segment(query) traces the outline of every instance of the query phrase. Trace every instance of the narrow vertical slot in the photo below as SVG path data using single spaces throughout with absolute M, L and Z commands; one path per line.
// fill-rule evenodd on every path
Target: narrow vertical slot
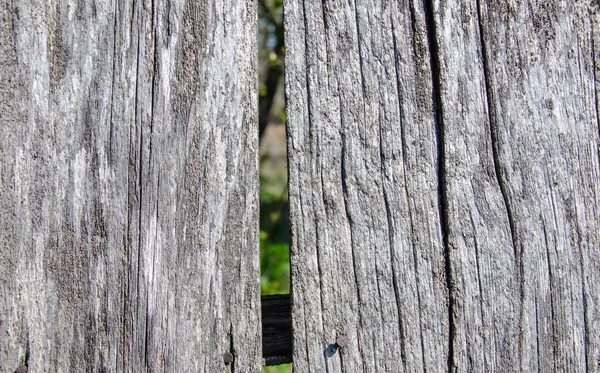
M 290 290 L 289 233 L 289 208 L 287 182 L 287 159 L 285 127 L 285 112 L 283 78 L 283 21 L 282 0 L 258 0 L 259 53 L 259 86 L 260 192 L 260 247 L 262 318 L 264 372 L 273 373 L 287 373 L 292 371 L 291 358 L 291 322 L 289 294 Z

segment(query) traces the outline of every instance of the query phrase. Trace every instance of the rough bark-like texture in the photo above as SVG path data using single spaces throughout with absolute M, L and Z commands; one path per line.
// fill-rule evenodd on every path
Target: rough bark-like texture
M 32 372 L 138 372 L 153 371 L 186 372 L 257 371 L 261 364 L 260 310 L 258 260 L 256 37 L 256 4 L 252 1 L 61 1 L 37 2 L 22 0 L 1 2 L 0 53 L 0 372 L 12 372 L 22 363 Z M 231 350 L 234 362 L 226 366 L 222 355 Z
M 290 200 L 292 231 L 292 313 L 294 333 L 294 362 L 296 371 L 365 372 L 393 371 L 421 367 L 440 372 L 446 365 L 448 350 L 448 294 L 446 282 L 438 174 L 438 147 L 432 97 L 432 83 L 425 14 L 422 4 L 372 1 L 354 4 L 343 1 L 309 2 L 287 1 L 285 8 L 286 36 L 286 74 Z M 349 336 L 348 346 L 332 356 L 327 348 L 341 333 Z
M 314 2 L 289 0 L 285 4 L 286 46 L 286 77 L 291 224 L 292 317 L 294 332 L 294 365 L 296 371 L 358 372 L 401 371 L 600 371 L 600 145 L 596 81 L 598 60 L 594 46 L 600 45 L 597 5 L 591 2 L 543 1 L 390 1 L 368 0 Z M 348 334 L 349 344 L 340 350 L 330 348 L 339 334 Z

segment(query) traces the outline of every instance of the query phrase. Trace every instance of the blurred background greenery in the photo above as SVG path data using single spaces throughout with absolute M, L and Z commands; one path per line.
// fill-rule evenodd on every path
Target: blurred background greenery
M 285 130 L 285 108 L 283 86 L 283 21 L 282 0 L 258 0 L 259 12 L 258 18 L 259 32 L 259 125 L 260 147 L 260 237 L 261 259 L 261 294 L 284 294 L 290 292 L 289 241 L 289 208 L 287 188 L 287 160 Z M 273 367 L 264 367 L 263 373 L 288 373 L 292 371 L 292 364 L 287 364 Z

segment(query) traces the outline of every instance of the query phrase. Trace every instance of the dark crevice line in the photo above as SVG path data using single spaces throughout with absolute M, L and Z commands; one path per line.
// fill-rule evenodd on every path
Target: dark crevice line
M 342 188 L 344 200 L 344 208 L 349 227 L 351 244 L 351 250 L 353 266 L 353 272 L 354 278 L 358 285 L 357 268 L 357 263 L 355 251 L 355 241 L 354 232 L 352 228 L 354 224 L 351 214 L 348 207 L 348 190 L 346 168 L 346 161 L 345 159 L 347 154 L 346 137 L 344 129 L 344 122 L 341 110 L 341 99 L 338 91 L 338 106 L 340 109 L 340 120 L 342 131 L 341 137 L 342 139 L 342 143 L 341 166 Z M 361 301 L 361 294 L 360 287 L 356 286 L 357 301 L 360 309 Z M 358 317 L 360 330 L 364 330 L 363 325 L 362 315 L 359 311 Z M 357 339 L 358 349 L 361 353 L 362 357 L 362 349 L 360 335 Z M 366 369 L 364 360 L 360 359 L 363 366 L 363 372 Z
M 362 108 L 363 118 L 366 118 L 365 108 L 364 103 L 366 100 L 366 81 L 363 68 L 365 66 L 362 55 L 361 50 L 361 34 L 359 30 L 359 24 L 358 9 L 356 5 L 356 0 L 354 0 L 354 10 L 356 33 L 357 49 L 359 60 L 361 83 L 363 105 Z M 364 121 L 362 125 L 365 125 Z M 359 132 L 360 134 L 360 127 Z
M 150 30 L 153 31 L 153 68 L 150 91 L 150 112 L 151 114 L 149 123 L 150 131 L 148 138 L 149 146 L 147 165 L 149 173 L 151 169 L 153 144 L 153 131 L 155 114 L 156 86 L 156 77 L 158 74 L 157 57 L 157 45 L 158 31 L 155 27 L 154 17 L 157 17 L 155 5 L 155 1 L 151 1 Z M 146 305 L 145 330 L 144 366 L 149 369 L 149 360 L 148 362 L 150 343 L 150 335 L 149 324 L 150 320 L 149 307 L 149 294 L 151 290 L 150 285 L 152 284 L 146 283 Z M 156 240 L 154 243 L 152 263 L 151 262 L 153 277 L 154 279 L 154 272 L 156 249 Z M 158 198 L 157 198 L 156 204 L 157 226 L 158 228 Z M 140 159 L 143 164 L 144 159 L 141 155 Z M 141 254 L 142 248 L 140 244 L 139 251 Z M 157 184 L 157 196 L 158 197 L 158 186 Z M 142 166 L 140 166 L 140 171 L 142 170 Z M 140 213 L 140 222 L 142 221 Z M 143 180 L 141 176 L 139 180 Z M 140 230 L 140 238 L 141 236 L 141 228 Z M 137 281 L 140 281 L 139 276 Z M 143 132 L 143 125 L 142 127 L 142 134 Z
M 323 21 L 324 31 L 324 36 L 326 47 L 326 60 L 328 65 L 329 59 L 329 54 L 328 56 L 329 47 L 327 33 L 327 31 L 329 28 L 326 15 L 326 7 L 327 1 L 325 0 L 321 0 L 321 16 Z
M 135 15 L 135 11 L 137 3 L 137 0 L 133 0 L 132 8 L 132 12 L 130 20 L 130 30 L 133 30 L 133 26 Z M 139 35 L 138 38 L 139 39 Z M 139 40 L 137 41 L 139 42 Z M 139 30 L 138 31 L 139 33 Z
M 585 80 L 583 76 L 583 71 L 581 63 L 581 57 L 582 53 L 580 43 L 579 34 L 575 33 L 576 44 L 577 50 L 577 63 L 579 75 L 579 80 L 578 84 L 582 85 L 583 87 L 583 83 Z M 592 38 L 593 40 L 593 35 Z
M 430 53 L 430 63 L 432 78 L 432 94 L 434 117 L 436 132 L 438 159 L 438 199 L 441 231 L 445 256 L 446 285 L 448 290 L 448 320 L 449 330 L 447 371 L 453 372 L 455 367 L 454 356 L 454 346 L 455 326 L 453 317 L 454 307 L 453 295 L 454 291 L 450 253 L 448 241 L 448 226 L 446 190 L 445 147 L 443 112 L 443 103 L 441 95 L 441 82 L 440 77 L 441 73 L 440 60 L 440 55 L 437 40 L 438 36 L 433 5 L 433 0 L 424 0 L 426 30 Z
M 156 259 L 156 255 L 158 239 L 158 235 L 160 220 L 159 209 L 159 205 L 160 197 L 159 199 L 160 183 L 160 173 L 157 169 L 157 177 L 156 200 L 155 207 L 156 211 L 155 213 L 156 219 L 153 254 L 152 261 L 152 290 L 155 291 L 155 281 L 156 277 L 155 275 Z M 148 329 L 149 311 L 149 304 L 148 300 L 149 296 L 149 291 L 147 291 L 146 312 L 146 340 L 149 341 L 150 339 L 150 333 Z M 146 360 L 148 356 L 148 352 L 146 348 Z M 146 368 L 148 365 L 146 362 Z
M 364 72 L 365 63 L 363 59 L 361 44 L 362 39 L 360 29 L 359 12 L 356 4 L 357 0 L 353 0 L 354 10 L 355 27 L 357 47 L 357 52 L 359 60 L 359 64 L 361 84 L 362 110 L 362 124 L 363 128 L 360 127 L 361 121 L 357 122 L 358 135 L 360 140 L 362 130 L 364 133 L 364 137 L 366 138 L 367 127 L 366 122 L 367 115 L 365 105 L 367 98 L 366 92 L 367 92 L 366 80 Z M 381 298 L 379 279 L 376 278 L 377 291 L 379 299 Z M 381 309 L 379 313 L 381 325 L 385 325 L 384 318 Z M 377 349 L 373 348 L 375 360 L 373 365 L 377 366 L 377 359 L 376 357 Z M 374 258 L 375 271 L 377 274 L 377 260 Z M 367 162 L 364 158 L 362 162 Z M 354 249 L 353 251 L 353 261 L 354 259 Z M 361 327 L 362 325 L 362 315 L 361 318 Z M 363 362 L 363 370 L 364 368 L 364 360 Z M 341 104 L 340 106 L 340 113 L 341 111 Z M 354 245 L 352 245 L 353 249 Z
M 540 216 L 542 223 L 544 237 L 546 249 L 546 256 L 548 275 L 549 282 L 548 280 L 550 299 L 550 307 L 552 326 L 552 338 L 553 342 L 551 345 L 552 349 L 553 363 L 554 368 L 553 371 L 557 372 L 556 368 L 557 364 L 556 348 L 555 346 L 560 343 L 557 339 L 556 334 L 555 319 L 554 306 L 553 283 L 552 268 L 550 260 L 549 248 L 549 244 L 548 240 L 546 227 L 542 216 Z M 550 198 L 553 200 L 553 197 Z
M 536 336 L 536 340 L 537 362 L 537 369 L 538 373 L 542 373 L 541 367 L 540 354 L 540 342 L 539 338 L 540 334 L 539 325 L 538 304 L 537 300 L 537 296 L 535 296 L 535 301 L 534 305 L 535 305 Z
M 483 293 L 483 289 L 481 276 L 482 270 L 481 272 L 480 250 L 479 243 L 478 245 L 476 230 L 471 211 L 469 211 L 469 217 L 470 221 L 473 231 L 473 237 L 474 249 L 476 264 L 476 271 L 478 284 L 479 296 L 480 309 L 481 321 L 483 330 L 488 330 L 488 326 L 485 323 L 485 315 L 484 310 L 485 310 Z M 488 370 L 490 366 L 487 362 L 487 355 L 484 350 L 483 357 L 484 361 L 484 365 Z M 487 345 L 487 341 L 485 339 L 485 333 L 483 333 L 482 338 L 484 338 L 484 345 Z
M 381 162 L 382 192 L 386 215 L 386 218 L 389 243 L 389 247 L 390 263 L 392 271 L 392 282 L 394 294 L 396 302 L 400 337 L 401 358 L 404 369 L 406 372 L 406 357 L 403 326 L 401 315 L 401 309 L 399 303 L 400 297 L 398 287 L 398 282 L 396 274 L 397 269 L 394 257 L 394 239 L 393 220 L 387 192 L 385 186 L 385 167 L 383 163 L 384 159 L 384 156 L 382 148 L 382 143 L 381 126 L 380 129 L 380 152 Z
M 419 329 L 421 353 L 421 359 L 423 367 L 427 367 L 426 356 L 426 352 L 424 338 L 423 325 L 424 325 L 421 305 L 422 303 L 420 290 L 419 271 L 419 265 L 416 240 L 415 222 L 410 207 L 408 208 L 411 227 L 411 236 L 413 263 L 415 276 L 416 288 L 417 302 L 419 314 Z M 418 48 L 415 42 L 417 33 L 417 26 L 415 5 L 412 1 L 409 5 L 411 21 L 411 26 L 413 41 L 412 46 L 414 55 L 419 56 Z M 408 146 L 405 140 L 406 138 L 403 125 L 401 128 L 402 153 L 404 157 L 408 150 Z M 406 163 L 403 162 L 404 180 L 408 189 L 408 183 Z M 406 196 L 408 202 L 409 200 L 408 191 L 406 188 Z M 396 54 L 396 66 L 400 65 Z M 397 81 L 397 90 L 400 86 L 398 80 Z
M 319 245 L 321 238 L 319 233 L 318 224 L 315 228 L 315 237 L 316 243 L 315 248 L 317 252 L 317 264 L 319 276 L 319 296 L 321 308 L 321 319 L 323 331 L 323 337 L 326 328 L 324 310 L 326 309 L 324 304 L 323 293 L 323 283 L 324 273 L 321 261 L 319 257 Z M 327 360 L 325 360 L 325 364 L 326 372 L 329 373 L 329 364 L 327 364 Z M 321 172 L 321 195 L 323 195 L 322 174 Z M 317 160 L 319 157 L 317 151 Z
M 165 10 L 166 18 L 166 27 L 167 35 L 166 39 L 167 43 L 167 48 L 169 48 L 172 34 L 171 23 L 171 2 L 172 1 L 168 0 L 166 2 L 166 12 Z
M 385 186 L 386 172 L 384 162 L 385 158 L 382 147 L 383 142 L 381 126 L 379 132 L 380 163 L 382 183 L 382 191 L 387 221 L 387 227 L 389 243 L 390 264 L 392 271 L 392 282 L 395 299 L 395 302 L 397 310 L 400 338 L 401 358 L 404 369 L 406 372 L 406 356 L 403 325 L 401 314 L 401 308 L 399 302 L 400 296 L 399 294 L 396 263 L 394 257 L 394 238 L 393 219 L 389 202 L 388 193 Z
M 235 367 L 236 363 L 235 358 L 236 354 L 235 353 L 235 349 L 233 331 L 233 324 L 231 320 L 230 319 L 229 334 L 229 352 L 233 354 L 234 358 L 234 360 L 230 365 L 230 369 L 231 373 L 235 373 Z
M 11 12 L 11 25 L 12 37 L 13 37 L 11 45 L 13 50 L 16 65 L 21 65 L 22 62 L 19 59 L 18 44 L 17 46 L 18 41 L 18 37 L 19 33 L 17 29 L 16 20 L 18 20 L 17 12 Z M 10 0 L 10 9 L 18 9 L 15 5 L 15 0 Z
M 311 73 L 308 61 L 305 61 L 306 90 L 308 119 L 309 142 L 309 146 L 312 146 L 313 142 L 313 125 L 314 121 L 312 109 L 311 85 L 310 82 Z M 302 4 L 304 27 L 305 58 L 308 58 L 308 51 L 310 50 L 310 46 L 308 42 L 310 37 L 309 28 L 307 17 L 306 3 Z M 317 245 L 315 245 L 317 266 L 317 270 L 319 271 L 319 289 L 322 289 L 322 275 L 320 266 L 321 266 L 319 258 Z M 324 322 L 323 307 L 322 290 L 319 293 L 319 300 L 321 307 L 321 329 L 320 334 L 324 335 Z M 305 339 L 305 348 L 308 367 L 310 365 L 309 341 Z M 301 209 L 303 210 L 304 203 L 302 201 L 301 192 L 299 195 Z M 315 236 L 317 235 L 317 227 L 315 227 Z M 314 239 L 318 242 L 318 236 Z M 305 329 L 306 329 L 306 323 L 304 322 Z M 305 338 L 308 334 L 305 332 Z M 302 212 L 302 217 L 305 215 Z M 293 324 L 293 317 L 292 319 L 292 326 Z M 293 353 L 292 355 L 292 361 L 293 359 Z
M 499 144 L 497 122 L 497 115 L 494 103 L 494 96 L 492 88 L 492 83 L 490 74 L 491 70 L 491 65 L 488 57 L 487 48 L 483 26 L 481 4 L 480 0 L 476 0 L 480 43 L 481 43 L 481 49 L 486 99 L 487 106 L 492 155 L 496 179 L 502 196 L 507 216 L 513 246 L 514 262 L 520 299 L 519 322 L 519 328 L 523 330 L 523 320 L 525 297 L 525 288 L 523 272 L 524 270 L 524 257 L 522 248 L 519 244 L 516 232 L 515 221 L 511 207 L 510 207 L 508 187 L 504 180 L 505 176 L 502 169 L 499 153 Z M 523 363 L 523 340 L 522 333 L 520 333 L 519 344 L 519 362 Z
M 111 167 L 112 165 L 112 159 L 113 155 L 112 152 L 113 147 L 114 121 L 113 117 L 114 107 L 115 83 L 116 60 L 117 50 L 117 40 L 118 34 L 117 30 L 118 24 L 119 0 L 116 0 L 114 9 L 113 38 L 112 70 L 111 87 L 110 110 L 109 127 L 109 139 L 108 158 L 108 162 Z
M 315 237 L 316 243 L 315 248 L 317 252 L 317 263 L 319 275 L 319 286 L 320 290 L 319 295 L 321 310 L 322 335 L 325 337 L 325 330 L 328 326 L 326 324 L 324 310 L 326 309 L 323 294 L 323 284 L 324 272 L 320 258 L 319 251 L 319 244 L 321 240 L 321 235 L 320 237 L 318 226 L 315 226 Z M 321 159 L 318 151 L 319 145 L 319 137 L 314 135 L 315 127 L 313 126 L 314 122 L 312 115 L 312 110 L 309 109 L 309 133 L 311 146 L 315 140 L 315 146 L 317 150 L 315 156 L 315 164 L 319 167 Z M 321 185 L 321 197 L 324 197 L 323 190 L 324 192 L 323 177 L 323 169 L 319 170 Z M 324 28 L 326 28 L 326 21 L 324 7 L 324 2 L 321 2 L 321 12 L 323 19 Z M 329 365 L 326 358 L 324 360 L 326 373 L 329 373 Z M 307 76 L 308 96 L 310 101 L 310 81 Z M 327 43 L 327 39 L 326 35 L 323 35 L 326 43 Z M 323 199 L 324 209 L 326 205 Z M 327 51 L 327 45 L 326 47 L 326 53 Z
M 135 302 L 135 312 L 130 311 L 131 317 L 131 340 L 126 343 L 131 343 L 132 350 L 128 354 L 124 354 L 124 366 L 126 357 L 131 355 L 132 361 L 136 360 L 137 351 L 135 351 L 134 341 L 136 340 L 135 332 L 137 328 L 135 315 L 139 315 L 139 297 L 140 255 L 141 235 L 139 230 L 141 229 L 141 210 L 142 206 L 141 199 L 141 170 L 137 170 L 138 179 L 134 181 L 134 188 L 138 189 L 137 204 L 138 202 L 138 234 L 137 241 L 138 245 L 137 249 L 136 278 L 134 283 L 136 295 Z M 136 76 L 133 103 L 134 101 L 134 116 L 133 121 L 134 135 L 137 135 L 137 130 L 139 130 L 139 141 L 141 142 L 142 131 L 141 126 L 138 122 L 139 101 L 138 100 L 139 93 L 140 55 L 140 30 L 138 21 L 137 37 L 136 60 Z M 136 162 L 141 169 L 141 154 L 142 148 L 140 143 L 137 150 L 141 153 L 139 154 L 135 153 L 132 146 L 132 135 L 130 126 L 130 159 L 129 166 L 135 171 Z M 133 32 L 133 26 L 135 15 L 139 15 L 139 10 L 136 11 L 136 3 L 134 2 L 131 19 L 130 28 Z M 131 266 L 134 253 L 129 250 L 129 266 Z M 132 281 L 131 274 L 132 271 L 128 271 L 128 281 Z M 132 238 L 130 234 L 128 234 L 128 242 L 131 242 Z M 130 288 L 126 297 L 130 298 Z M 129 204 L 132 210 L 136 207 Z M 130 225 L 128 221 L 128 233 Z M 128 200 L 131 194 L 128 193 Z M 133 211 L 129 212 L 133 215 Z M 136 155 L 138 159 L 135 159 Z
M 152 11 L 152 15 L 151 30 L 154 31 L 153 46 L 153 73 L 151 82 L 150 105 L 151 105 L 150 110 L 151 113 L 150 122 L 149 151 L 148 162 L 149 169 L 151 164 L 152 159 L 153 145 L 153 135 L 155 114 L 155 110 L 157 98 L 156 90 L 157 84 L 156 80 L 159 73 L 158 59 L 159 60 L 158 50 L 159 44 L 158 46 L 159 33 L 158 28 L 155 28 L 154 23 L 154 17 L 158 17 L 158 11 L 155 12 L 155 4 L 152 0 L 151 6 Z
M 597 75 L 596 55 L 595 48 L 595 37 L 594 39 L 595 32 L 594 28 L 594 24 L 592 21 L 592 60 L 594 84 L 593 83 L 594 91 L 594 102 L 596 117 L 596 124 L 598 128 L 598 133 L 596 150 L 597 154 L 599 168 L 600 170 L 600 113 L 598 103 L 598 98 Z
M 346 168 L 346 163 L 345 158 L 347 154 L 346 143 L 346 138 L 345 134 L 342 134 L 342 150 L 341 165 L 342 187 L 344 198 L 344 207 L 346 216 L 350 230 L 351 249 L 353 265 L 354 278 L 358 283 L 357 272 L 357 262 L 355 252 L 355 242 L 354 233 L 352 228 L 354 224 L 351 214 L 348 207 L 348 190 Z M 356 287 L 357 299 L 360 307 L 361 302 L 360 287 L 358 286 Z M 359 311 L 359 322 L 361 329 L 363 324 L 362 320 L 362 316 Z M 342 127 L 343 125 L 343 119 L 342 121 Z
M 310 334 L 307 330 L 307 323 L 304 317 L 300 320 L 302 320 L 302 324 L 304 328 L 304 348 L 306 355 L 306 360 L 307 366 L 311 366 L 311 361 L 307 337 Z M 295 296 L 292 290 L 290 304 L 291 302 L 292 324 L 292 329 L 294 326 L 294 313 L 293 313 L 295 301 L 294 300 Z M 304 203 L 302 197 L 302 193 L 298 193 L 300 210 L 301 217 L 305 216 L 304 215 Z M 303 285 L 302 299 L 302 303 L 303 307 L 302 312 L 304 316 L 306 312 L 305 306 L 306 289 Z M 304 222 L 303 218 L 302 218 L 302 222 L 303 240 L 306 235 L 304 228 Z M 294 357 L 294 344 L 292 341 L 292 362 Z
M 127 304 L 126 300 L 129 292 L 129 275 L 124 276 L 124 285 L 121 289 L 121 313 L 121 342 L 121 370 L 126 372 L 125 357 L 129 355 L 126 352 L 126 322 Z M 111 93 L 111 118 L 110 116 L 111 130 L 110 143 L 112 148 L 113 112 L 115 109 L 113 105 L 114 91 L 114 85 L 116 65 L 118 15 L 121 8 L 119 5 L 119 0 L 115 2 L 114 42 L 113 51 L 113 73 Z M 123 268 L 129 268 L 130 262 L 129 258 L 130 248 L 128 242 L 123 242 L 124 256 L 127 266 Z M 129 222 L 130 214 L 128 210 L 125 224 L 127 237 L 125 241 L 129 240 L 130 231 Z M 129 172 L 127 172 L 127 209 L 129 210 L 130 203 L 129 186 Z M 129 149 L 131 149 L 131 128 L 130 126 L 129 137 Z
M 579 260 L 581 268 L 581 280 L 582 302 L 584 321 L 584 349 L 585 347 L 584 356 L 585 364 L 586 368 L 586 372 L 591 372 L 588 359 L 588 348 L 592 343 L 590 336 L 588 320 L 588 300 L 586 294 L 586 283 L 585 279 L 586 277 L 585 273 L 586 268 L 581 240 L 583 236 L 581 232 L 580 227 L 576 218 L 575 219 L 574 226 L 575 226 L 577 241 L 577 246 L 579 253 Z M 575 217 L 579 216 L 576 202 L 574 202 Z
M 31 353 L 31 341 L 30 332 L 28 328 L 27 333 L 27 337 L 25 353 L 24 360 L 23 364 L 24 362 L 25 367 L 29 367 L 30 363 Z
M 559 358 L 556 350 L 561 340 L 557 336 L 557 331 L 555 313 L 554 290 L 553 281 L 554 283 L 554 278 L 552 274 L 552 266 L 550 260 L 550 253 L 549 255 L 550 246 L 547 237 L 546 225 L 545 224 L 542 216 L 539 217 L 542 223 L 543 230 L 546 248 L 546 254 L 548 270 L 549 280 L 550 300 L 550 304 L 552 323 L 552 346 L 554 367 L 554 371 L 556 371 L 557 362 Z M 558 222 L 555 203 L 554 202 L 554 194 L 550 182 L 550 178 L 547 174 L 545 178 L 549 181 L 548 186 L 550 193 L 550 200 L 552 204 L 552 210 L 555 229 L 558 225 Z M 556 238 L 554 247 L 556 252 Z
M 404 130 L 404 126 L 402 112 L 402 97 L 400 87 L 399 52 L 396 40 L 396 36 L 393 19 L 390 19 L 394 57 L 394 64 L 396 80 L 396 90 L 398 101 L 398 117 L 400 129 L 401 153 L 402 164 L 404 183 L 404 190 L 407 204 L 409 200 L 406 162 L 404 155 L 407 148 Z M 406 333 L 402 315 L 402 309 L 399 303 L 400 299 L 397 286 L 397 282 L 394 270 L 394 289 L 396 297 L 396 301 L 398 310 L 399 325 L 401 336 L 401 350 L 402 354 L 401 358 L 403 363 L 404 371 L 407 372 L 406 349 L 406 341 L 405 343 Z M 413 258 L 416 259 L 415 254 L 414 230 L 413 219 L 410 204 L 406 207 L 409 215 L 411 232 L 410 239 L 413 251 Z M 420 301 L 418 289 L 419 289 L 418 275 L 416 271 L 416 261 L 415 264 L 415 272 L 418 306 L 420 311 Z M 422 351 L 421 352 L 421 358 L 424 368 L 425 366 L 423 346 L 423 338 L 420 338 Z M 386 196 L 386 208 L 388 207 L 387 194 Z M 421 320 L 419 320 L 419 325 L 422 325 Z M 420 329 L 421 337 L 423 332 Z M 411 14 L 413 10 L 411 6 Z M 421 317 L 419 312 L 419 318 Z
M 142 174 L 143 160 L 143 123 L 141 122 L 142 117 L 138 123 L 138 113 L 140 109 L 140 103 L 138 99 L 139 95 L 140 67 L 140 57 L 141 53 L 140 46 L 140 33 L 143 26 L 143 15 L 142 10 L 138 10 L 139 16 L 142 17 L 138 25 L 141 29 L 138 29 L 136 65 L 136 84 L 134 104 L 135 106 L 135 118 L 134 123 L 137 128 L 139 126 L 139 150 L 137 166 L 138 164 L 138 181 L 137 179 L 138 187 L 138 238 L 137 256 L 136 301 L 136 315 L 140 314 L 139 310 L 141 297 L 140 294 L 141 283 L 140 279 L 141 273 L 141 258 L 142 236 L 142 222 L 143 190 Z M 144 353 L 146 350 L 146 340 L 144 337 L 143 344 Z M 134 330 L 137 330 L 137 326 L 134 326 Z
M 499 144 L 497 122 L 497 116 L 494 103 L 493 92 L 491 86 L 491 78 L 489 74 L 491 68 L 487 54 L 486 42 L 484 36 L 483 26 L 481 20 L 480 0 L 477 0 L 478 16 L 479 31 L 483 64 L 484 81 L 488 111 L 488 118 L 489 122 L 492 147 L 492 151 L 495 174 L 503 199 L 509 223 L 515 259 L 519 257 L 517 240 L 517 236 L 515 232 L 515 221 L 510 206 L 508 188 L 504 180 L 504 174 L 502 170 L 499 152 Z
M 327 203 L 324 197 L 325 197 L 323 191 L 325 190 L 325 186 L 323 178 L 323 173 L 321 168 L 320 172 L 321 194 L 322 200 L 325 213 L 325 219 L 328 220 L 327 217 L 328 213 L 327 212 Z M 319 278 L 323 280 L 324 273 L 320 261 L 318 261 Z M 327 364 L 327 360 L 326 351 L 325 352 L 325 358 L 326 368 L 326 372 L 329 372 L 329 364 Z M 320 241 L 320 236 L 317 230 L 315 234 L 317 243 L 321 242 Z M 325 309 L 323 301 L 323 297 L 321 297 L 321 309 L 323 310 Z M 325 326 L 324 315 L 322 313 L 322 321 L 324 328 Z M 319 244 L 317 244 L 316 246 L 318 251 Z M 340 364 L 342 355 L 340 353 Z M 323 292 L 321 286 L 321 293 Z M 317 155 L 318 158 L 318 152 Z M 321 280 L 320 283 L 321 285 Z
M 594 103 L 596 118 L 596 124 L 598 129 L 596 143 L 596 148 L 599 170 L 600 168 L 600 116 L 598 102 L 597 70 L 595 46 L 595 23 L 591 22 L 592 33 L 591 31 L 592 37 L 592 63 L 593 71 Z M 584 298 L 585 325 L 586 337 L 586 367 L 588 363 L 588 351 L 591 355 L 591 348 L 587 348 L 593 343 L 588 339 L 591 334 L 589 330 L 593 327 L 588 324 L 587 317 L 586 298 Z M 589 357 L 598 367 L 600 370 L 600 356 L 589 356 Z M 582 285 L 585 286 L 585 281 Z

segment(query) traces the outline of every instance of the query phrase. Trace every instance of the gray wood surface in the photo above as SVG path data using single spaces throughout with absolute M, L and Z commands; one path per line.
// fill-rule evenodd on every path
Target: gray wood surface
M 258 371 L 262 365 L 261 352 L 258 235 L 256 3 L 252 1 L 37 1 L 1 1 L 0 12 L 0 372 L 13 372 L 22 363 L 32 372 L 185 372 Z M 233 352 L 233 363 L 225 366 L 224 353 Z
M 292 319 L 294 331 L 294 367 L 297 372 L 537 371 L 596 372 L 600 370 L 600 133 L 598 124 L 595 46 L 600 45 L 597 3 L 589 1 L 392 1 L 366 0 L 317 2 L 286 0 L 284 13 L 286 30 L 286 80 L 291 229 Z M 334 345 L 339 335 L 347 335 L 349 344 L 339 349 Z

